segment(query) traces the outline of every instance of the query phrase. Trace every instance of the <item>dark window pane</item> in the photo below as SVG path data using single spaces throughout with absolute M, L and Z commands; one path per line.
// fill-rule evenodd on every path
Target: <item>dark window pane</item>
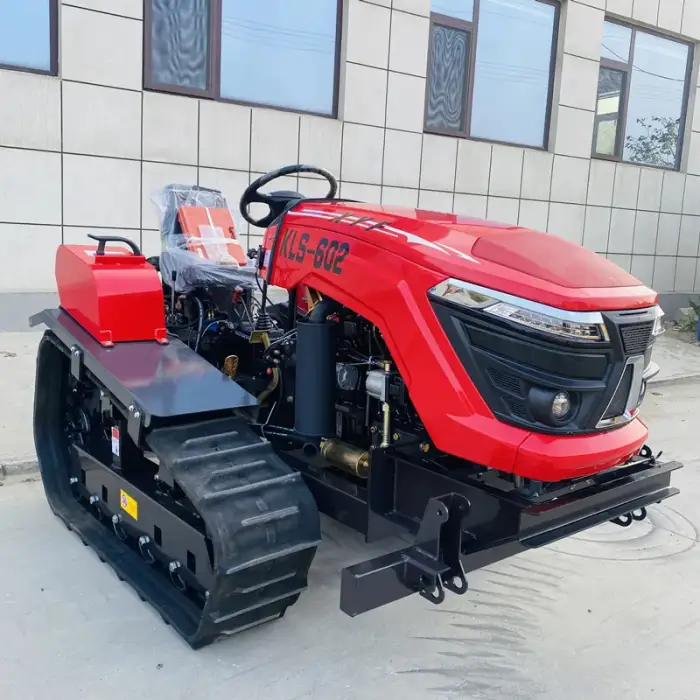
M 556 12 L 554 6 L 533 0 L 481 0 L 479 6 L 477 43 L 471 127 L 471 136 L 479 138 L 540 147 L 544 144 L 546 119 L 551 80 L 550 70 Z
M 601 68 L 599 75 L 597 107 L 595 121 L 595 152 L 602 155 L 617 155 L 616 146 L 622 95 L 622 88 L 625 75 L 619 71 Z
M 334 0 L 235 0 L 223 0 L 222 11 L 221 96 L 242 101 L 327 114 L 333 113 L 335 80 L 337 17 L 338 3 Z
M 426 123 L 428 128 L 452 131 L 464 131 L 465 109 L 465 97 L 470 41 L 470 36 L 468 32 L 454 28 L 433 24 L 431 30 L 431 51 L 429 59 L 428 80 L 427 116 Z
M 51 67 L 50 4 L 50 0 L 0 0 L 0 64 L 49 71 Z
M 604 27 L 604 34 L 602 42 L 601 57 L 620 62 L 628 63 L 630 53 L 632 32 L 631 28 L 610 22 L 605 22 Z
M 431 12 L 449 16 L 469 22 L 473 21 L 474 0 L 432 0 L 431 5 Z
M 209 0 L 152 0 L 151 49 L 151 83 L 194 89 L 206 90 L 208 86 L 209 46 L 210 25 L 209 14 Z
M 676 167 L 678 150 L 680 126 L 683 114 L 685 86 L 689 55 L 689 46 L 654 35 L 637 32 L 635 42 L 624 153 L 624 159 L 633 162 L 670 167 Z

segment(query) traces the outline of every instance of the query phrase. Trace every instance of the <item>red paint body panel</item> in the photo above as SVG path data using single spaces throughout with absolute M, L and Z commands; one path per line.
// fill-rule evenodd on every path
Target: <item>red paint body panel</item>
M 657 295 L 623 271 L 611 270 L 609 261 L 574 247 L 581 265 L 568 267 L 565 273 L 551 273 L 525 252 L 530 236 L 540 244 L 542 234 L 452 215 L 358 204 L 302 202 L 287 215 L 282 232 L 297 231 L 295 242 L 285 250 L 283 235 L 279 237 L 271 284 L 290 290 L 308 285 L 362 315 L 379 328 L 407 386 L 412 401 L 438 450 L 493 468 L 544 481 L 557 481 L 600 471 L 619 464 L 638 451 L 646 439 L 647 429 L 638 419 L 621 428 L 593 435 L 569 437 L 543 435 L 501 422 L 492 413 L 470 379 L 432 309 L 426 292 L 447 277 L 454 277 L 556 307 L 572 310 L 616 310 L 648 307 L 656 303 Z M 511 257 L 504 248 L 517 232 L 518 250 Z M 560 254 L 572 244 L 560 246 L 554 236 L 547 236 L 552 249 Z M 479 241 L 495 241 L 487 246 L 484 259 L 477 255 Z M 264 246 L 270 250 L 276 226 L 267 230 Z M 331 239 L 335 242 L 334 255 L 324 257 Z M 347 247 L 348 252 L 337 266 L 338 252 Z M 302 234 L 305 254 L 299 254 Z
M 103 345 L 108 346 L 118 342 L 156 340 L 167 343 L 164 312 L 164 301 L 162 287 L 157 271 L 148 263 L 143 255 L 135 255 L 125 248 L 117 246 L 107 246 L 104 255 L 96 256 L 97 246 L 61 245 L 57 250 L 55 272 L 61 307 Z

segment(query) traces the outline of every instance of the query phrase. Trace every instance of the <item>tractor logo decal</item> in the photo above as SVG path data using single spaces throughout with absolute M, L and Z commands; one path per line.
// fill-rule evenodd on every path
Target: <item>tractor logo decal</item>
M 284 232 L 280 248 L 280 254 L 286 258 L 301 263 L 310 258 L 313 260 L 313 266 L 318 269 L 322 268 L 334 274 L 341 274 L 343 270 L 343 264 L 350 251 L 350 243 L 322 237 L 314 247 L 309 247 L 310 235 L 307 231 L 300 234 L 298 230 L 289 228 Z
M 318 218 L 350 225 L 355 225 L 366 229 L 370 229 L 391 237 L 401 239 L 411 245 L 427 247 L 449 256 L 455 255 L 472 263 L 479 264 L 478 260 L 448 245 L 428 240 L 417 235 L 391 226 L 384 222 L 376 221 L 369 217 L 346 214 L 340 216 L 335 213 L 312 209 L 287 212 L 287 216 L 303 216 L 313 218 Z

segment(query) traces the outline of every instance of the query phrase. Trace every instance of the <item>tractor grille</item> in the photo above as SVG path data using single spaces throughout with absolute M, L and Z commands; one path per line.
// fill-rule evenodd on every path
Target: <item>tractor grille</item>
M 624 414 L 626 408 L 627 402 L 631 387 L 633 376 L 633 367 L 629 365 L 626 369 L 618 388 L 611 401 L 603 417 L 603 420 L 620 416 Z
M 498 388 L 508 393 L 518 396 L 522 396 L 522 390 L 521 383 L 517 378 L 494 369 L 489 369 L 489 374 L 494 385 Z
M 649 344 L 653 327 L 653 323 L 648 323 L 629 325 L 624 325 L 620 327 L 621 337 L 626 355 L 633 355 L 644 354 Z

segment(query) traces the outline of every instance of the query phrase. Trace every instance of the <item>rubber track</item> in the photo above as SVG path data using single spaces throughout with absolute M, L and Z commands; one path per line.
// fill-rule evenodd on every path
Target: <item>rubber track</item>
M 214 585 L 210 588 L 199 629 L 189 643 L 197 646 L 200 639 L 211 641 L 223 635 L 229 635 L 282 616 L 307 586 L 307 575 L 321 537 L 318 511 L 314 500 L 299 474 L 286 465 L 267 442 L 260 439 L 241 418 L 227 418 L 221 420 L 204 422 L 154 430 L 145 438 L 149 447 L 171 473 L 204 521 L 212 543 L 214 559 Z

